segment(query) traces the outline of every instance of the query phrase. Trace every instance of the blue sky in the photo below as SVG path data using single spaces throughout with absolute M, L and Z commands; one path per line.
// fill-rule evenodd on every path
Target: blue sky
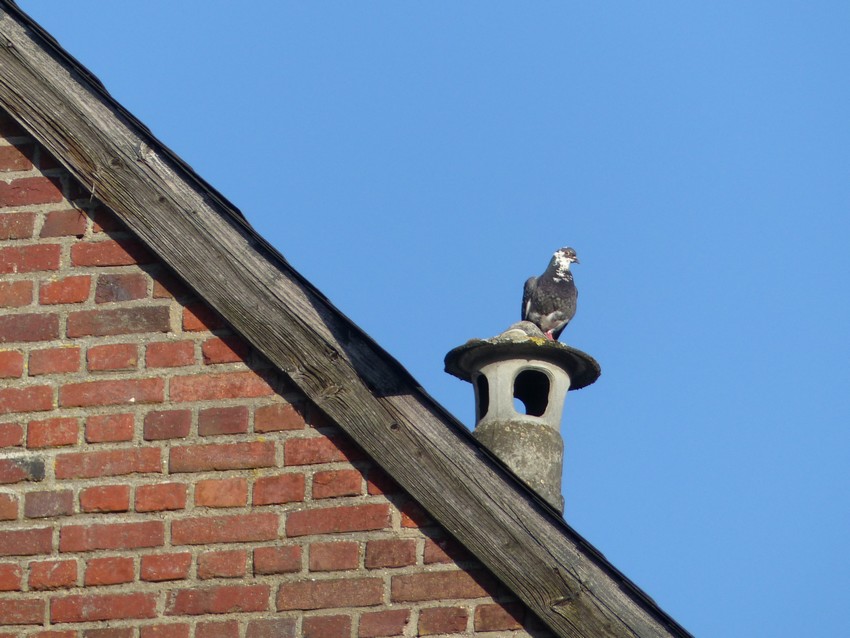
M 574 270 L 580 292 L 578 315 L 560 339 L 598 358 L 604 373 L 595 386 L 569 395 L 564 415 L 566 519 L 693 634 L 725 637 L 850 635 L 847 607 L 850 519 L 850 338 L 847 324 L 850 277 L 850 37 L 850 4 L 842 2 L 465 3 L 119 2 L 21 0 L 19 4 L 101 79 L 112 94 L 246 214 L 251 223 L 340 308 L 405 365 L 431 394 L 470 426 L 473 416 L 471 387 L 441 372 L 444 353 L 470 338 L 493 336 L 518 318 L 523 281 L 542 271 L 554 249 L 571 244 L 582 260 Z

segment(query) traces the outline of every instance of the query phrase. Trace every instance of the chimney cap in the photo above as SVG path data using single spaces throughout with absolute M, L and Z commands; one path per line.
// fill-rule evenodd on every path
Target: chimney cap
M 581 351 L 561 343 L 546 338 L 537 326 L 528 321 L 521 321 L 513 325 L 503 333 L 485 340 L 473 339 L 449 352 L 445 358 L 445 372 L 471 383 L 473 371 L 492 361 L 511 359 L 535 359 L 548 361 L 563 368 L 569 376 L 570 382 L 569 390 L 581 389 L 595 382 L 601 374 L 601 367 L 593 357 Z

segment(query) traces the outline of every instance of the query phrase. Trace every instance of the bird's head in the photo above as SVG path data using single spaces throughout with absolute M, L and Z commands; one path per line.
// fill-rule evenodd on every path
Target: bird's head
M 570 278 L 569 271 L 571 263 L 580 263 L 574 249 L 570 247 L 564 247 L 555 252 L 551 260 L 548 268 L 550 271 L 554 270 L 554 275 L 556 279 Z
M 554 258 L 560 263 L 564 263 L 567 267 L 571 263 L 580 263 L 575 250 L 570 247 L 565 247 L 560 249 L 555 253 Z

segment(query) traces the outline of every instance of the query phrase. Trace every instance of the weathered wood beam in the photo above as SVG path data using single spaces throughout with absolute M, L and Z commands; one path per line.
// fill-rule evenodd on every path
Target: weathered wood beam
M 441 524 L 465 546 L 559 636 L 628 637 L 689 636 L 550 511 L 534 499 L 515 478 L 477 446 L 466 430 L 421 390 L 409 375 L 259 238 L 233 209 L 177 160 L 30 22 L 15 6 L 0 0 L 0 105 L 18 121 L 251 344 L 281 370 Z

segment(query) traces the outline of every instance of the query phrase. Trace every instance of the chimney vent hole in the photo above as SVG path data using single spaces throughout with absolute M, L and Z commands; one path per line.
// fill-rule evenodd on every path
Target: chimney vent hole
M 489 383 L 486 376 L 483 374 L 479 374 L 476 379 L 476 384 L 478 395 L 478 405 L 479 413 L 477 417 L 479 421 L 487 415 L 489 408 Z
M 548 406 L 550 389 L 550 381 L 546 374 L 537 370 L 524 370 L 517 375 L 514 381 L 513 397 L 523 403 L 526 415 L 540 417 L 545 413 Z

